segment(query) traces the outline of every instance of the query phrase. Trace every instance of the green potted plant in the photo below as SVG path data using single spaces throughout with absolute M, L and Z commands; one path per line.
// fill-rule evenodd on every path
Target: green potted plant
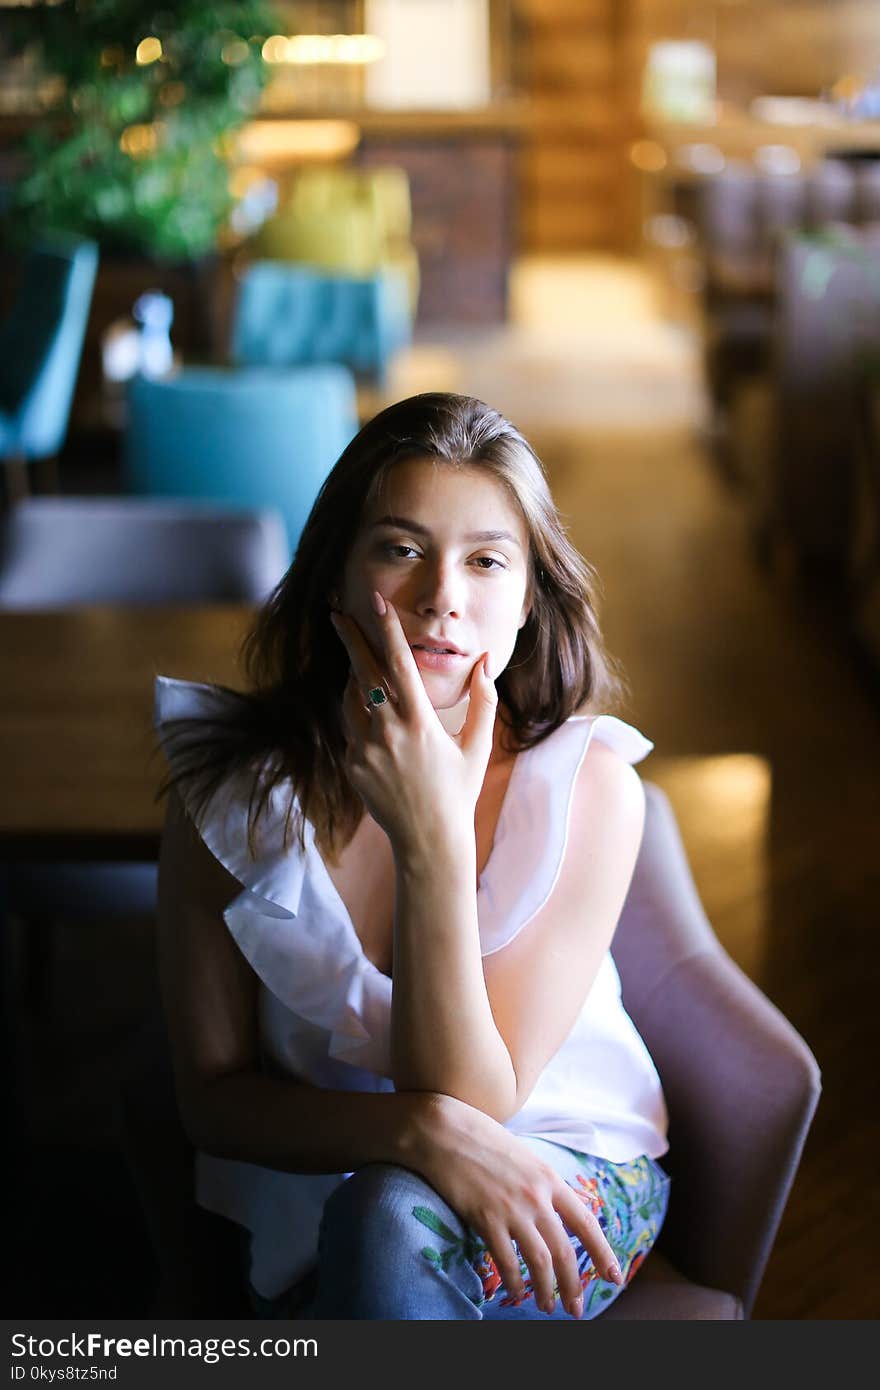
M 142 254 L 170 261 L 192 261 L 213 252 L 233 206 L 228 167 L 229 139 L 256 109 L 268 73 L 261 54 L 264 39 L 278 28 L 277 10 L 264 0 L 177 0 L 164 9 L 140 0 L 64 0 L 59 4 L 31 8 L 16 19 L 20 41 L 30 46 L 41 71 L 58 79 L 56 105 L 25 138 L 25 166 L 8 208 L 8 229 L 17 243 L 51 229 L 76 232 L 94 238 L 104 250 Z
M 101 257 L 72 415 L 74 431 L 103 439 L 115 408 L 108 406 L 100 349 L 107 331 L 129 315 L 140 294 L 159 289 L 171 298 L 174 308 L 173 342 L 183 360 L 224 360 L 232 291 L 230 274 L 220 251 L 236 201 L 230 186 L 230 151 L 234 135 L 256 110 L 269 72 L 261 54 L 264 42 L 283 22 L 268 0 L 177 0 L 164 6 L 136 0 L 63 0 L 22 10 L 12 18 L 13 40 L 58 98 L 22 138 L 21 172 L 9 196 L 3 222 L 4 241 L 15 251 L 54 231 L 91 237 L 100 247 Z

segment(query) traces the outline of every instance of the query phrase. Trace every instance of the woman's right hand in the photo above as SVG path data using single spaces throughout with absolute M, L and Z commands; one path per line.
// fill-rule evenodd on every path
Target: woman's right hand
M 579 1238 L 601 1278 L 618 1284 L 624 1282 L 620 1267 L 595 1215 L 569 1186 L 518 1137 L 481 1111 L 447 1095 L 426 1094 L 416 1124 L 415 1154 L 406 1159 L 484 1241 L 507 1292 L 516 1301 L 526 1292 L 514 1240 L 530 1274 L 537 1306 L 549 1314 L 555 1306 L 554 1280 L 564 1307 L 574 1317 L 582 1316 L 583 1292 L 575 1255 L 568 1232 Z

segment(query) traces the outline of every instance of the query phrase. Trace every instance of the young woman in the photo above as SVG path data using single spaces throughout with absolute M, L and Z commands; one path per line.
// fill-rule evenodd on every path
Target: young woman
M 318 496 L 289 571 L 261 613 L 245 647 L 248 694 L 159 678 L 156 723 L 170 766 L 172 787 L 160 867 L 160 958 L 180 1105 L 198 1156 L 198 1200 L 248 1230 L 253 1306 L 268 1315 L 326 1318 L 456 1319 L 596 1316 L 615 1297 L 653 1244 L 665 1214 L 669 1181 L 656 1161 L 666 1150 L 666 1114 L 658 1074 L 623 1005 L 609 948 L 634 867 L 644 820 L 644 793 L 633 767 L 653 746 L 633 728 L 602 710 L 620 690 L 596 622 L 592 572 L 567 540 L 534 452 L 512 425 L 478 400 L 430 393 L 395 404 L 372 420 L 345 450 Z

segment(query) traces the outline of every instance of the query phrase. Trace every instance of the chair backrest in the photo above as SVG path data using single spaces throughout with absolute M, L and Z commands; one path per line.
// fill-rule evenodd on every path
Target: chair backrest
M 285 369 L 226 370 L 194 367 L 162 380 L 135 379 L 130 385 L 124 454 L 127 484 L 133 492 L 150 495 L 209 499 L 251 508 L 280 510 L 287 527 L 290 552 L 294 551 L 313 502 L 330 469 L 358 429 L 355 381 L 345 366 L 327 364 Z
M 782 239 L 776 267 L 777 299 L 773 346 L 778 435 L 773 456 L 774 506 L 799 554 L 841 576 L 845 570 L 855 524 L 855 476 L 857 403 L 868 382 L 880 379 L 880 228 L 839 228 L 815 235 L 799 234 Z
M 275 511 L 247 512 L 211 506 L 115 497 L 36 497 L 15 504 L 0 520 L 0 609 L 30 609 L 104 602 L 127 604 L 264 600 L 285 572 L 290 557 L 283 520 Z
M 670 1115 L 670 1152 L 663 1161 L 673 1179 L 670 1205 L 660 1242 L 676 1266 L 696 1282 L 736 1294 L 750 1314 L 820 1093 L 817 1061 L 795 1029 L 731 960 L 716 938 L 701 906 L 670 804 L 660 789 L 646 782 L 647 812 L 642 846 L 612 949 L 622 982 L 624 1004 L 652 1054 L 662 1081 Z
M 778 245 L 786 233 L 869 223 L 880 219 L 880 161 L 867 161 L 858 171 L 843 159 L 830 158 L 819 161 L 807 171 L 779 172 L 732 160 L 721 173 L 706 178 L 701 187 L 700 218 L 710 280 L 725 283 L 733 280 L 743 293 L 751 289 L 769 291 L 774 287 L 774 259 Z
M 859 222 L 865 226 L 880 221 L 880 159 L 862 162 L 857 168 L 856 176 L 857 184 L 857 193 L 856 202 Z
M 61 240 L 37 246 L 27 258 L 20 287 L 9 315 L 0 328 L 0 409 L 5 417 L 4 452 L 35 458 L 50 456 L 60 448 L 66 432 L 90 308 L 98 258 L 98 247 L 91 241 Z
M 306 266 L 259 260 L 246 268 L 239 281 L 234 312 L 231 352 L 234 362 L 251 366 L 278 366 L 312 362 L 343 363 L 357 373 L 384 378 L 392 355 L 410 341 L 412 316 L 406 275 L 390 267 L 366 276 L 335 274 Z
M 806 201 L 807 219 L 811 227 L 816 228 L 835 223 L 852 223 L 859 220 L 861 210 L 858 194 L 858 180 L 856 172 L 847 162 L 830 158 L 819 161 L 807 175 L 806 186 Z
M 405 169 L 385 164 L 371 168 L 344 166 L 302 168 L 294 178 L 288 196 L 276 213 L 266 221 L 255 239 L 255 250 L 260 258 L 310 263 L 326 270 L 346 271 L 353 274 L 369 274 L 394 260 L 403 250 L 411 250 L 412 213 L 409 180 Z

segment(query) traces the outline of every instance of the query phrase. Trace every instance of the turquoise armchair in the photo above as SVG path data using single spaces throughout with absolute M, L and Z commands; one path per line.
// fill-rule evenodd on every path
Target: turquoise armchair
M 271 261 L 252 262 L 240 279 L 234 313 L 231 352 L 234 363 L 250 366 L 288 366 L 307 363 L 343 363 L 362 378 L 384 384 L 393 355 L 411 342 L 412 316 L 407 278 L 394 268 L 381 269 L 372 274 L 360 276 Z
M 0 457 L 6 466 L 8 491 L 16 495 L 28 490 L 28 461 L 54 458 L 66 434 L 90 307 L 98 260 L 98 247 L 90 241 L 60 239 L 38 245 L 28 256 L 13 308 L 0 326 Z
M 131 382 L 124 454 L 127 489 L 137 494 L 228 502 L 251 508 L 277 508 L 284 518 L 291 552 L 295 550 L 302 529 L 324 479 L 358 428 L 354 378 L 344 366 L 327 364 L 287 369 L 232 370 L 216 368 L 191 368 L 159 381 L 138 377 Z

